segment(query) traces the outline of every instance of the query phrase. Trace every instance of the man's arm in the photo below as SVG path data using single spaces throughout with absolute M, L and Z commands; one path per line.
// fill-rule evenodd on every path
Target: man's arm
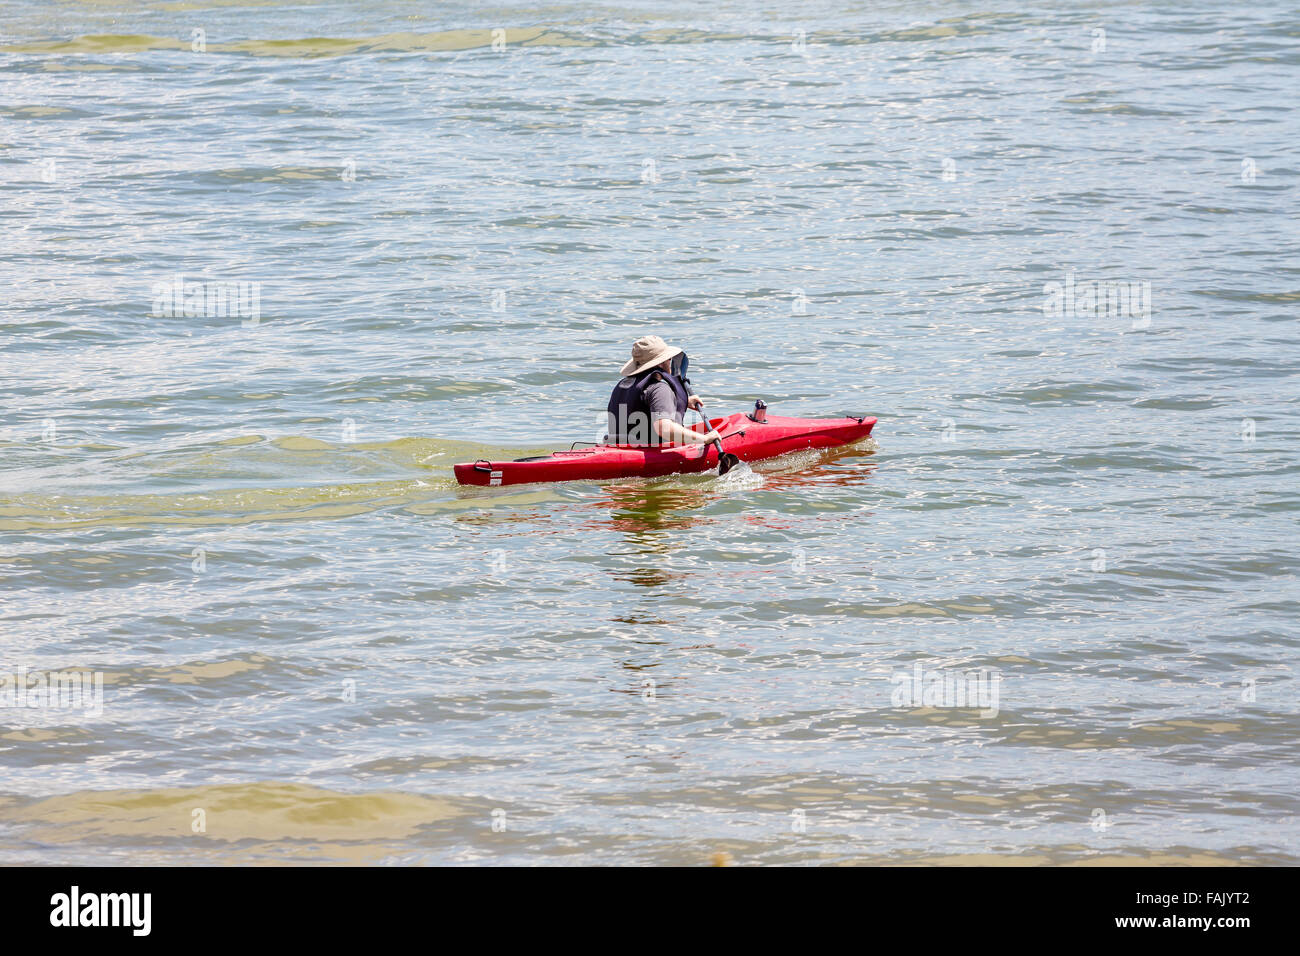
M 720 437 L 716 430 L 711 430 L 705 435 L 677 423 L 670 418 L 659 418 L 654 423 L 656 434 L 663 440 L 686 444 L 695 444 L 704 443 L 715 440 Z
M 657 381 L 648 386 L 645 393 L 656 435 L 662 440 L 688 444 L 694 444 L 712 440 L 718 437 L 715 431 L 706 436 L 687 428 L 675 421 L 675 403 L 672 391 L 668 385 L 661 381 Z

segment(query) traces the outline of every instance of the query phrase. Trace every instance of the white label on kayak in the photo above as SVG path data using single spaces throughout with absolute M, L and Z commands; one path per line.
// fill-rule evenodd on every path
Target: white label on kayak
M 490 477 L 494 478 L 498 478 L 502 477 L 503 472 L 498 470 L 490 472 Z
M 490 479 L 489 485 L 493 486 L 497 486 L 501 485 L 502 479 L 499 477 L 494 477 Z

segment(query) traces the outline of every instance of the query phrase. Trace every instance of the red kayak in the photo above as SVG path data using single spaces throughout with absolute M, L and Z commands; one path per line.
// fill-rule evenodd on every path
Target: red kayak
M 651 477 L 708 471 L 718 466 L 720 453 L 716 443 L 707 446 L 674 444 L 655 446 L 605 445 L 554 452 L 544 456 L 497 462 L 482 460 L 453 466 L 459 484 L 489 486 L 576 480 L 598 481 L 634 477 Z M 828 448 L 850 443 L 869 436 L 878 419 L 860 415 L 831 419 L 790 418 L 764 414 L 764 421 L 740 412 L 713 420 L 708 424 L 722 435 L 722 451 L 747 462 L 771 458 L 794 451 L 812 448 Z M 703 434 L 704 424 L 689 426 Z

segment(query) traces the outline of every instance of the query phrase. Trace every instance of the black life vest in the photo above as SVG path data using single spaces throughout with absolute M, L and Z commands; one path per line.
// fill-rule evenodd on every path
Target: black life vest
M 656 369 L 635 376 L 623 378 L 614 388 L 607 407 L 608 429 L 606 440 L 612 444 L 651 445 L 660 443 L 654 429 L 649 405 L 644 392 L 653 383 L 662 381 L 668 384 L 674 393 L 677 421 L 682 422 L 688 407 L 688 387 L 686 381 L 673 374 Z

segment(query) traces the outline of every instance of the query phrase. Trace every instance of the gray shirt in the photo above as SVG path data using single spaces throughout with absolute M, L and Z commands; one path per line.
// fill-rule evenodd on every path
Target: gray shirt
M 681 425 L 684 416 L 677 414 L 675 396 L 672 387 L 665 382 L 659 381 L 648 386 L 643 393 L 650 410 L 652 423 L 662 419 L 669 419 Z

